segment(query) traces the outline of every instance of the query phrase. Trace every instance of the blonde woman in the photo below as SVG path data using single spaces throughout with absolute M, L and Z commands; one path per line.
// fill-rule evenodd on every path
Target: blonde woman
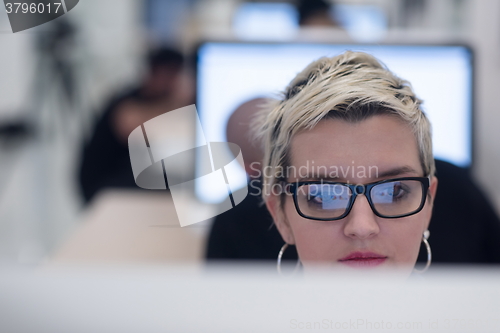
M 293 244 L 305 269 L 319 263 L 337 268 L 354 269 L 369 269 L 398 268 L 409 274 L 413 270 L 422 241 L 428 252 L 428 267 L 431 257 L 427 231 L 437 186 L 432 148 L 430 123 L 421 109 L 421 102 L 415 95 L 409 83 L 397 77 L 372 56 L 358 52 L 346 52 L 337 57 L 319 59 L 308 66 L 289 84 L 281 99 L 271 101 L 255 121 L 256 136 L 262 143 L 265 154 L 262 168 L 264 177 L 263 198 L 285 243 L 278 256 L 278 269 L 283 252 Z

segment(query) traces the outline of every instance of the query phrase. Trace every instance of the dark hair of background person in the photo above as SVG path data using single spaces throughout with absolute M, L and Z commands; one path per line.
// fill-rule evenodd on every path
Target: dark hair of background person
M 323 0 L 299 0 L 296 6 L 299 16 L 299 26 L 312 25 L 328 25 L 337 26 L 336 22 L 334 22 L 330 15 L 331 4 L 330 4 Z
M 178 51 L 173 49 L 165 48 L 160 48 L 151 51 L 148 56 L 149 69 L 152 70 L 159 66 L 170 66 L 176 68 L 181 68 L 184 63 L 184 56 Z

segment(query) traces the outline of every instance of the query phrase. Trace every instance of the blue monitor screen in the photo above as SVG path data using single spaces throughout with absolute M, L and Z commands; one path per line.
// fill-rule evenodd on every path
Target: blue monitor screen
M 432 123 L 433 131 L 433 147 L 435 157 L 465 167 L 470 166 L 472 155 L 472 112 L 473 66 L 471 50 L 464 46 L 383 45 L 296 44 L 292 43 L 230 43 L 208 42 L 201 45 L 198 51 L 197 74 L 197 106 L 206 141 L 226 141 L 226 123 L 232 112 L 244 102 L 257 97 L 272 97 L 283 90 L 295 76 L 311 62 L 323 56 L 334 56 L 347 50 L 362 51 L 372 54 L 384 63 L 392 72 L 411 83 L 418 97 L 424 101 L 423 108 Z M 209 197 L 199 194 L 199 198 L 203 201 L 213 203 L 220 201 L 227 193 L 213 193 Z

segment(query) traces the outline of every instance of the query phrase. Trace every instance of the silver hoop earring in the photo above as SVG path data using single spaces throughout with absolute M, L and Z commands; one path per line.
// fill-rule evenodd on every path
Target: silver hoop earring
M 280 250 L 278 255 L 277 262 L 277 270 L 280 275 L 283 275 L 281 269 L 281 265 L 282 257 L 286 249 L 288 248 L 289 244 L 287 243 L 285 243 Z M 300 265 L 300 260 L 298 260 L 293 272 L 292 275 L 296 272 Z
M 414 269 L 415 272 L 420 274 L 426 272 L 429 267 L 431 263 L 432 259 L 432 255 L 430 246 L 428 240 L 428 239 L 430 235 L 430 231 L 428 230 L 426 230 L 423 234 L 422 240 L 426 247 L 427 253 L 427 262 L 424 268 L 421 270 Z

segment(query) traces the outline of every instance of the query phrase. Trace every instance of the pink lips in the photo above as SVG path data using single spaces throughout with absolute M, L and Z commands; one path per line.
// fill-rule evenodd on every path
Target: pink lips
M 374 267 L 380 265 L 386 261 L 387 257 L 376 253 L 370 252 L 361 252 L 357 251 L 351 253 L 345 257 L 338 260 L 340 263 L 345 264 L 352 267 Z

